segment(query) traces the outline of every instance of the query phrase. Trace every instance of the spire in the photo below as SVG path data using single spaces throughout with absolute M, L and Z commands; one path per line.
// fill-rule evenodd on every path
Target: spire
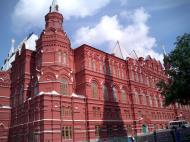
M 10 56 L 14 53 L 14 49 L 15 39 L 12 39 L 11 42 L 11 48 L 9 52 L 9 57 L 12 57 Z
M 164 44 L 163 46 L 162 44 L 162 48 L 164 55 L 167 55 L 165 48 Z
M 52 5 L 50 7 L 50 12 L 58 12 L 59 11 L 58 8 L 58 4 L 57 0 L 53 0 L 52 3 Z

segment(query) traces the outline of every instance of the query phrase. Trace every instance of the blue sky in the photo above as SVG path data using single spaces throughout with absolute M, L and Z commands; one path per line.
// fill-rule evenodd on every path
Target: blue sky
M 100 49 L 110 53 L 116 42 L 118 40 L 125 54 L 129 53 L 133 50 L 137 51 L 138 56 L 145 56 L 149 54 L 157 59 L 162 59 L 162 50 L 161 46 L 164 45 L 166 49 L 166 52 L 170 52 L 174 48 L 174 44 L 177 36 L 190 32 L 190 0 L 161 0 L 157 1 L 147 0 L 98 0 L 94 1 L 84 0 L 58 0 L 60 7 L 60 11 L 64 16 L 64 29 L 70 37 L 72 43 L 72 47 L 75 48 L 83 43 L 87 43 L 99 49 Z M 0 23 L 0 66 L 1 66 L 11 47 L 11 40 L 13 37 L 16 41 L 15 46 L 17 46 L 22 39 L 32 32 L 39 35 L 44 27 L 44 16 L 48 11 L 52 0 L 1 0 L 0 11 L 1 22 Z

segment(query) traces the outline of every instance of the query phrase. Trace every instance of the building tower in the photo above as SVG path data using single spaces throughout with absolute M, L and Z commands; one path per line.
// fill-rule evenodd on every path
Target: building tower
M 72 75 L 73 69 L 73 50 L 72 52 L 70 41 L 62 26 L 63 22 L 63 16 L 59 12 L 58 4 L 57 4 L 56 0 L 53 0 L 52 5 L 51 4 L 49 13 L 45 16 L 45 22 L 46 20 L 45 28 L 41 34 L 40 38 L 37 42 L 36 65 L 36 76 L 34 84 L 37 85 L 35 91 L 34 90 L 34 95 L 41 92 L 51 92 L 64 94 L 66 95 L 73 92 L 73 88 L 72 83 L 74 79 Z M 62 84 L 70 84 L 69 86 Z M 39 79 L 39 82 L 37 82 L 37 79 Z M 48 83 L 51 82 L 53 83 Z
M 36 49 L 35 66 L 33 82 L 33 91 L 32 96 L 38 96 L 38 102 L 44 102 L 42 103 L 36 103 L 37 110 L 43 110 L 38 112 L 38 119 L 42 120 L 44 123 L 43 129 L 41 129 L 41 126 L 36 127 L 30 132 L 34 133 L 36 132 L 43 131 L 44 133 L 38 136 L 34 135 L 35 139 L 40 139 L 40 141 L 62 141 L 62 137 L 61 133 L 62 127 L 62 119 L 61 114 L 62 112 L 63 100 L 65 101 L 70 100 L 70 96 L 74 91 L 74 85 L 73 87 L 74 77 L 73 73 L 74 67 L 74 61 L 73 51 L 71 48 L 70 40 L 69 39 L 64 31 L 62 24 L 63 24 L 63 17 L 61 13 L 59 13 L 59 7 L 56 0 L 53 0 L 52 4 L 50 7 L 49 13 L 45 16 L 45 23 L 46 21 L 45 27 L 36 43 Z M 50 132 L 46 133 L 47 129 Z

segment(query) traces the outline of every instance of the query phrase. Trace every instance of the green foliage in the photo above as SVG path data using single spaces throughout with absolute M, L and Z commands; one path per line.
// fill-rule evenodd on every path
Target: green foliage
M 158 86 L 160 90 L 162 95 L 165 96 L 165 105 L 168 105 L 177 102 L 183 105 L 188 104 L 190 104 L 190 34 L 184 34 L 183 36 L 177 37 L 177 40 L 175 44 L 175 49 L 167 55 L 164 56 L 164 64 L 166 75 L 167 73 L 169 78 L 168 82 L 161 81 L 156 85 Z

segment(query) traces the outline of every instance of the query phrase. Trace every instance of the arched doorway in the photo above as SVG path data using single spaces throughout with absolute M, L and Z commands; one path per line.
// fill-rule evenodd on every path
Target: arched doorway
M 142 133 L 146 134 L 147 132 L 148 134 L 148 126 L 145 124 L 143 124 L 142 127 Z

